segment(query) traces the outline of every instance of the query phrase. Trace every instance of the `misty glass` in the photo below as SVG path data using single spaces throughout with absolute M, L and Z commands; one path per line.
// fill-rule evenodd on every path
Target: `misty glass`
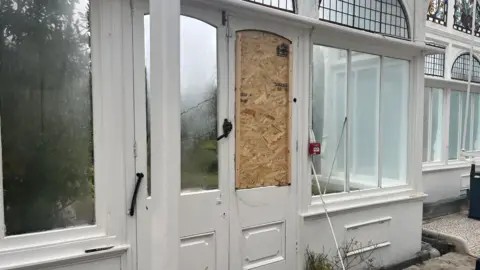
M 313 50 L 313 75 L 312 128 L 316 141 L 321 143 L 322 147 L 321 151 L 321 155 L 313 157 L 317 176 L 319 177 L 322 193 L 336 193 L 345 191 L 346 171 L 345 164 L 346 148 L 346 129 L 344 125 L 346 114 L 347 88 L 347 51 L 345 50 L 322 46 L 314 45 Z M 314 180 L 312 188 L 313 195 L 318 195 L 318 188 Z
M 0 34 L 3 38 L 0 42 L 0 104 L 4 207 L 6 234 L 11 235 L 30 233 L 95 223 L 94 204 L 93 125 L 90 44 L 90 6 L 88 1 L 30 1 L 2 0 L 0 7 Z
M 375 55 L 359 53 L 354 56 L 352 54 L 352 69 L 354 72 L 352 79 L 352 91 L 349 96 L 350 100 L 349 105 L 349 136 L 349 158 L 350 190 L 370 189 L 378 187 L 378 148 L 379 118 L 380 70 L 380 57 Z
M 217 128 L 217 29 L 209 24 L 187 16 L 181 16 L 180 56 L 181 64 L 181 185 L 182 191 L 195 191 L 218 188 Z
M 450 93 L 450 100 L 449 131 L 448 157 L 449 160 L 454 160 L 458 159 L 459 155 L 461 139 L 461 119 L 460 121 L 461 115 L 460 111 L 461 107 L 460 103 L 461 101 L 461 92 L 453 90 Z
M 380 142 L 381 156 L 381 167 L 382 187 L 388 187 L 402 185 L 406 185 L 407 159 L 408 111 L 409 69 L 409 61 L 384 57 L 382 65 L 382 79 L 380 101 L 380 126 L 381 138 Z

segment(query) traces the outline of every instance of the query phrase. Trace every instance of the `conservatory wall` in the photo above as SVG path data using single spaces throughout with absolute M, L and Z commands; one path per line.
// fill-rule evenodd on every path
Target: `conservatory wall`
M 461 158 L 460 153 L 462 145 L 464 130 L 468 76 L 468 68 L 470 64 L 470 49 L 473 48 L 473 67 L 468 122 L 465 132 L 465 151 L 474 151 L 479 149 L 477 136 L 480 123 L 479 114 L 479 105 L 480 81 L 478 77 L 478 63 L 480 41 L 477 33 L 480 21 L 478 10 L 480 6 L 477 1 L 475 37 L 472 36 L 468 23 L 460 19 L 473 10 L 473 1 L 468 2 L 458 0 L 447 5 L 447 1 L 432 1 L 427 10 L 426 31 L 426 41 L 445 50 L 443 53 L 427 56 L 425 60 L 424 136 L 423 153 L 423 185 L 425 193 L 429 195 L 425 200 L 426 205 L 433 205 L 465 198 L 469 185 L 469 165 L 476 160 Z
M 422 204 L 425 197 L 422 187 L 422 151 L 424 99 L 424 54 L 443 51 L 425 44 L 425 2 L 412 0 L 362 1 L 356 4 L 339 0 L 268 1 L 260 0 L 194 0 L 184 1 L 136 0 L 74 1 L 63 4 L 50 1 L 34 6 L 12 0 L 0 2 L 0 15 L 11 20 L 0 33 L 4 35 L 0 48 L 0 82 L 9 86 L 0 88 L 1 145 L 0 192 L 0 269 L 115 270 L 270 269 L 283 270 L 304 269 L 306 251 L 335 256 L 334 232 L 347 263 L 356 265 L 358 257 L 368 256 L 376 266 L 388 265 L 414 257 L 421 247 Z M 309 145 L 315 141 L 321 143 L 321 155 L 309 157 Z M 29 190 L 28 197 L 15 194 L 19 190 Z M 32 29 L 13 27 L 20 21 Z M 330 233 L 329 217 L 334 227 Z

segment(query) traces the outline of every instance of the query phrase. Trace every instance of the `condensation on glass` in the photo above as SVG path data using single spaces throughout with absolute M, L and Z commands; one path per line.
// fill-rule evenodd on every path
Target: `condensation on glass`
M 453 90 L 450 91 L 449 126 L 448 160 L 455 160 L 459 158 L 460 145 L 461 141 L 462 120 L 461 109 L 462 105 L 461 102 L 461 98 L 462 92 Z
M 320 182 L 322 193 L 336 193 L 345 191 L 346 175 L 346 130 L 345 126 L 347 91 L 347 57 L 348 52 L 345 50 L 322 46 L 314 45 L 313 50 L 313 72 L 312 115 L 312 129 L 316 141 L 321 143 L 322 147 L 321 155 L 313 157 L 316 172 Z M 313 195 L 319 195 L 318 188 L 314 180 L 312 187 L 312 191 Z
M 183 192 L 191 192 L 218 188 L 217 128 L 217 29 L 211 25 L 197 19 L 181 15 L 180 22 L 181 91 L 181 187 Z M 146 14 L 144 18 L 145 40 L 146 87 L 147 129 L 147 153 L 148 175 L 150 175 L 151 158 L 150 139 L 150 33 L 150 15 Z M 151 195 L 151 178 L 148 176 L 148 195 Z
M 382 63 L 382 73 L 380 101 L 380 147 L 381 151 L 380 155 L 381 173 L 381 187 L 387 187 L 403 185 L 407 183 L 406 175 L 407 169 L 407 155 L 408 117 L 408 98 L 410 78 L 409 73 L 409 61 L 384 57 Z
M 352 80 L 351 93 L 349 93 L 349 113 L 348 118 L 349 126 L 349 146 L 348 153 L 349 159 L 348 163 L 349 167 L 349 186 L 351 191 L 378 187 L 378 154 L 379 130 L 380 74 L 380 56 L 362 53 L 358 53 L 351 58 L 352 66 Z
M 447 22 L 448 14 L 448 1 L 446 0 L 429 0 L 428 5 L 427 16 L 427 20 L 428 20 L 435 23 L 446 26 Z
M 453 28 L 459 31 L 466 33 L 471 34 L 473 18 L 473 12 L 474 0 L 455 0 L 454 11 L 454 17 L 453 15 L 454 21 Z M 477 2 L 475 16 L 476 16 L 475 21 L 475 36 L 480 37 L 479 29 L 480 27 L 480 5 L 478 1 Z
M 444 98 L 443 100 L 444 90 L 440 88 L 434 88 L 426 87 L 424 94 L 424 114 L 423 157 L 423 162 L 438 162 L 442 160 L 443 124 L 443 106 Z
M 296 11 L 295 1 L 293 0 L 245 0 L 245 1 L 254 3 L 272 8 L 290 12 L 295 13 Z
M 403 4 L 398 0 L 386 0 L 382 1 L 374 0 L 321 0 L 319 6 L 319 19 L 346 26 L 353 28 L 403 39 L 410 39 L 409 28 L 409 24 Z
M 0 102 L 3 184 L 5 226 L 7 235 L 30 233 L 95 223 L 92 94 L 90 43 L 90 6 L 88 1 L 27 1 L 3 0 L 0 11 L 2 40 L 0 42 Z
M 469 77 L 470 59 L 470 53 L 464 53 L 457 57 L 452 66 L 451 77 L 452 79 L 464 81 L 468 81 Z M 480 82 L 480 63 L 479 59 L 475 56 L 473 56 L 473 66 L 472 64 L 473 69 L 471 73 L 471 82 Z
M 181 23 L 180 43 L 181 57 L 181 137 L 181 188 L 185 192 L 213 189 L 217 189 L 218 185 L 217 130 L 217 85 L 217 29 L 209 24 L 187 16 L 181 16 Z
M 322 154 L 313 160 L 323 193 L 349 192 L 358 190 L 405 185 L 407 168 L 408 95 L 409 91 L 409 61 L 321 46 L 314 45 L 313 56 L 312 131 L 317 142 L 322 142 Z M 318 189 L 314 180 L 312 191 L 312 195 L 318 195 Z M 344 121 L 347 114 L 346 130 L 342 131 Z

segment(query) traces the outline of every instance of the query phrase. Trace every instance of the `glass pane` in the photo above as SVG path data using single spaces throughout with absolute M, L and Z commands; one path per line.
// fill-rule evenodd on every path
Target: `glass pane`
M 345 185 L 345 156 L 346 128 L 343 127 L 346 115 L 346 101 L 347 79 L 346 73 L 347 51 L 343 50 L 315 45 L 313 51 L 313 78 L 314 82 L 313 91 L 312 114 L 312 128 L 317 142 L 321 142 L 322 146 L 322 152 L 320 156 L 314 157 L 316 171 L 319 176 L 322 192 L 331 193 L 343 192 Z M 318 194 L 318 189 L 314 181 L 312 190 L 314 195 Z M 329 177 L 331 171 L 331 177 Z
M 424 107 L 423 128 L 423 149 L 422 160 L 423 162 L 427 162 L 429 158 L 428 156 L 429 134 L 429 127 L 430 123 L 429 119 L 430 115 L 430 98 L 431 88 L 425 88 L 424 95 Z
M 388 187 L 406 184 L 407 156 L 408 106 L 409 74 L 409 61 L 394 59 L 385 57 L 383 61 L 382 73 L 381 100 L 381 125 L 380 129 L 381 133 L 381 155 L 382 161 L 381 163 L 382 187 Z
M 194 191 L 218 188 L 217 134 L 217 32 L 216 28 L 204 22 L 185 16 L 181 16 L 181 98 L 182 102 L 181 115 L 181 184 L 182 190 Z M 197 49 L 201 47 L 201 54 Z
M 450 96 L 450 104 L 449 127 L 449 135 L 448 156 L 449 160 L 454 160 L 458 159 L 458 156 L 460 148 L 460 131 L 459 127 L 460 111 L 460 97 L 461 93 L 458 91 L 451 91 Z
M 88 1 L 22 1 L 10 0 L 3 3 L 0 10 L 2 43 L 0 41 L 0 102 L 4 203 L 6 235 L 14 235 L 95 223 L 94 202 L 93 131 L 89 14 L 91 9 Z
M 442 144 L 443 124 L 443 89 L 433 88 L 431 94 L 432 100 L 431 121 L 432 119 L 431 128 L 431 135 L 429 148 L 430 150 L 430 161 L 441 161 Z
M 465 116 L 467 115 L 466 106 L 467 93 L 462 91 L 461 96 L 461 104 L 462 110 L 461 121 L 462 125 L 460 127 L 460 132 L 461 136 L 460 138 L 460 142 L 463 142 L 464 137 L 465 137 L 465 144 L 460 144 L 460 148 L 464 146 L 467 151 L 472 149 L 472 142 L 471 138 L 472 138 L 471 134 L 472 130 L 471 126 L 472 122 L 471 123 L 472 109 L 472 100 L 470 95 L 470 105 L 468 108 L 466 136 L 464 136 L 463 137 L 464 131 Z
M 351 92 L 350 96 L 349 121 L 350 137 L 349 160 L 350 190 L 374 188 L 378 187 L 378 130 L 379 96 L 380 74 L 380 57 L 368 54 L 360 53 L 352 57 L 352 65 L 353 75 Z

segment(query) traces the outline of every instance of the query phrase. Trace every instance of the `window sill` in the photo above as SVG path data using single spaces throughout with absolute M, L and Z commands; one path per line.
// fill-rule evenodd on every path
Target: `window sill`
M 423 200 L 427 195 L 423 193 L 420 193 L 407 186 L 403 186 L 401 187 L 387 188 L 356 192 L 352 193 L 346 193 L 333 195 L 330 197 L 324 197 L 325 202 L 328 213 L 337 213 L 381 204 L 385 204 L 411 200 Z M 300 214 L 304 218 L 324 215 L 325 211 L 322 204 L 319 196 L 317 196 L 312 198 L 312 203 L 308 208 L 307 212 Z
M 448 170 L 462 169 L 470 167 L 471 163 L 471 161 L 466 160 L 464 161 L 453 161 L 447 164 L 441 163 L 442 164 L 436 163 L 426 163 L 422 164 L 422 171 L 425 172 L 434 172 Z
M 101 258 L 117 256 L 121 253 L 123 253 L 130 247 L 127 245 L 120 245 L 114 236 L 104 236 L 96 238 L 89 238 L 86 235 L 85 239 L 76 241 L 69 241 L 47 245 L 31 246 L 20 248 L 0 251 L 0 270 L 9 269 L 34 269 L 56 267 L 67 264 L 78 263 L 88 260 L 95 260 L 96 257 Z M 86 250 L 101 248 L 112 247 L 107 250 L 86 253 Z

